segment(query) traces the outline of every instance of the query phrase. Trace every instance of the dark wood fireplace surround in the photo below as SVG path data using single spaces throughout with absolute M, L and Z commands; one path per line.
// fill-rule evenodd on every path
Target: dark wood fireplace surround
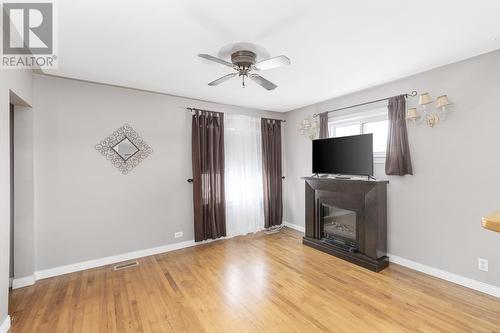
M 336 179 L 332 177 L 313 177 L 303 177 L 306 183 L 305 188 L 306 205 L 305 210 L 305 235 L 302 240 L 304 244 L 377 272 L 381 271 L 390 264 L 386 255 L 387 234 L 386 191 L 388 181 L 353 179 Z M 321 210 L 322 204 L 333 205 L 342 209 L 347 209 L 356 213 L 356 233 L 357 250 L 351 252 L 344 247 L 325 240 L 323 232 Z

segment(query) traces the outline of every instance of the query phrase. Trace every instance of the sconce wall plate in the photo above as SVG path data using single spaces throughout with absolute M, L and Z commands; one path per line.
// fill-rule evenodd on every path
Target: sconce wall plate
M 438 116 L 434 114 L 431 114 L 426 116 L 426 121 L 427 125 L 431 127 L 431 128 L 438 124 L 439 120 L 440 120 Z
M 105 138 L 99 143 L 95 145 L 95 149 L 99 152 L 117 168 L 124 174 L 126 174 L 139 164 L 153 152 L 151 147 L 145 142 L 129 124 L 124 124 L 124 125 Z

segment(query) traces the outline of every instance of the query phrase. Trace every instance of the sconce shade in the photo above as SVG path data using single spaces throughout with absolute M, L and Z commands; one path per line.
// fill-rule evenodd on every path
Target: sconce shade
M 418 118 L 419 118 L 419 114 L 416 108 L 410 108 L 409 110 L 408 108 L 406 119 L 410 120 L 414 120 Z
M 432 98 L 429 93 L 424 93 L 419 96 L 419 105 L 425 105 L 429 104 L 433 102 Z
M 451 103 L 448 98 L 447 95 L 443 95 L 438 97 L 437 98 L 437 102 L 436 106 L 439 108 L 442 108 L 447 106 L 451 104 Z

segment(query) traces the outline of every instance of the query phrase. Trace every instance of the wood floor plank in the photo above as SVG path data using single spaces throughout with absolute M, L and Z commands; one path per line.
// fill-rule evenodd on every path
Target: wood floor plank
M 101 332 L 105 333 L 144 332 L 385 332 L 500 332 L 500 299 L 495 298 L 394 264 L 380 273 L 374 273 L 301 244 L 302 233 L 286 228 L 279 233 L 270 235 L 262 233 L 220 241 L 140 259 L 138 266 L 116 271 L 110 266 L 74 273 L 39 281 L 33 286 L 11 291 L 9 309 L 12 318 L 11 333 L 46 332 Z

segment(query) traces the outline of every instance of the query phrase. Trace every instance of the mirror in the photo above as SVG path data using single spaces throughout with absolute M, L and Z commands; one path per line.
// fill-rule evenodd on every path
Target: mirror
M 139 151 L 139 150 L 126 136 L 125 138 L 114 146 L 112 147 L 121 158 L 125 161 L 126 161 Z

